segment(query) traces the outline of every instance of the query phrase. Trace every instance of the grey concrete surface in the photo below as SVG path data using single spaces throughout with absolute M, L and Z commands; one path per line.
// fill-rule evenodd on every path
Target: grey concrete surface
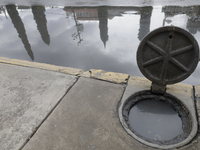
M 113 150 L 144 149 L 144 146 L 133 139 L 124 131 L 119 121 L 117 111 L 117 105 L 123 93 L 124 89 L 122 85 L 110 83 L 89 78 L 80 78 L 61 102 L 51 115 L 43 124 L 23 149 L 24 150 L 66 150 Z
M 42 122 L 49 113 L 57 104 L 66 93 L 71 86 L 75 83 L 77 77 L 60 73 L 52 72 L 44 70 L 11 65 L 0 64 L 0 120 L 0 150 L 18 150 L 22 146 L 35 130 Z
M 128 98 L 134 90 L 129 87 L 134 86 L 136 90 L 148 90 L 151 84 L 147 79 L 139 77 L 130 77 L 128 81 L 128 86 L 95 79 L 75 76 L 56 72 L 33 68 L 4 64 L 0 63 L 1 72 L 0 73 L 0 150 L 73 150 L 108 150 L 112 149 L 117 150 L 155 150 L 155 148 L 150 147 L 139 142 L 130 136 L 124 129 L 120 121 L 118 114 L 118 107 L 122 98 Z M 181 84 L 169 85 L 167 92 L 173 95 L 179 94 L 177 97 L 181 99 L 185 99 L 185 104 L 189 100 L 188 110 L 195 106 L 191 99 L 193 97 L 191 85 Z M 176 149 L 185 150 L 196 150 L 200 149 L 200 137 L 198 133 L 191 142 Z M 198 84 L 195 88 L 196 105 L 199 113 L 199 99 L 200 87 Z M 190 112 L 194 113 L 194 109 Z

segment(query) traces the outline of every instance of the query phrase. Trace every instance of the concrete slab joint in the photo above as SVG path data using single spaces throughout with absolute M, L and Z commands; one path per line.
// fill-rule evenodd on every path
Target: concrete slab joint
M 121 73 L 109 72 L 101 70 L 99 70 L 91 69 L 90 71 L 91 75 L 91 79 L 92 78 L 103 80 L 108 81 L 116 83 L 127 83 L 127 81 L 129 77 L 129 76 L 130 75 Z
M 115 150 L 132 149 L 133 147 L 136 149 L 140 149 L 140 145 L 133 141 L 131 137 L 127 136 L 120 124 L 117 114 L 117 105 L 124 90 L 124 86 L 119 84 L 115 84 L 103 81 L 87 78 L 80 77 L 76 84 L 73 86 L 69 92 L 61 102 L 60 104 L 41 126 L 36 133 L 31 139 L 25 146 L 22 150 L 66 150 L 64 149 L 73 150 L 88 150 L 92 149 L 103 150 L 107 150 L 111 149 Z M 129 142 L 132 144 L 127 144 Z
M 0 97 L 0 146 L 0 150 L 17 150 L 25 143 L 44 120 L 60 101 L 66 93 L 71 86 L 76 82 L 77 78 L 76 76 L 69 75 L 56 72 L 49 71 L 38 69 L 5 64 L 0 63 L 1 72 L 0 73 L 0 90 L 1 88 Z

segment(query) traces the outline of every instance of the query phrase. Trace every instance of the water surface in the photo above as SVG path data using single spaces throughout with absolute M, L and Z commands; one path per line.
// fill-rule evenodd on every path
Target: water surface
M 152 100 L 142 100 L 135 104 L 131 109 L 129 113 L 129 119 L 130 125 L 136 132 L 144 137 L 149 138 L 147 139 L 162 141 L 167 140 L 171 140 L 181 134 L 182 130 L 182 123 L 181 119 L 178 114 L 169 104 L 162 101 L 155 100 L 151 99 Z
M 174 25 L 185 29 L 191 33 L 196 38 L 199 43 L 200 39 L 200 6 L 189 6 L 185 7 L 175 6 L 166 6 L 124 7 L 80 7 L 58 6 L 34 6 L 6 5 L 0 7 L 0 33 L 1 37 L 0 44 L 0 56 L 5 57 L 45 63 L 63 66 L 78 68 L 85 70 L 98 69 L 129 74 L 132 76 L 143 76 L 138 69 L 136 59 L 136 53 L 139 43 L 147 33 L 159 27 L 170 25 Z M 198 65 L 194 73 L 187 79 L 182 82 L 187 83 L 194 85 L 200 84 L 200 65 Z

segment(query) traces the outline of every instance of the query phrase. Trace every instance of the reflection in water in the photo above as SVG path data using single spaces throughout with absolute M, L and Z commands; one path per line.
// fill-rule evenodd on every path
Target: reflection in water
M 108 33 L 108 11 L 107 7 L 99 7 L 98 10 L 99 26 L 100 32 L 100 36 L 105 48 L 106 48 L 106 43 L 108 40 L 108 36 L 109 38 Z
M 4 14 L 7 20 L 7 16 L 5 10 L 3 6 L 0 6 L 0 15 L 2 12 L 1 12 L 2 10 Z
M 188 19 L 187 24 L 187 29 L 188 29 L 190 33 L 195 34 L 198 32 L 196 31 L 200 31 L 200 21 L 196 22 L 191 19 Z
M 166 13 L 165 14 L 165 17 L 163 21 L 163 25 L 164 27 L 165 23 L 172 24 L 173 26 L 173 20 L 172 22 L 173 17 L 178 15 L 182 14 L 187 16 L 187 20 L 186 27 L 190 33 L 194 35 L 197 34 L 197 31 L 200 31 L 200 6 L 189 6 L 185 7 L 175 6 L 166 6 L 162 8 L 162 12 Z M 199 54 L 199 62 L 200 60 L 200 52 Z
M 21 38 L 22 42 L 24 45 L 25 49 L 26 49 L 28 54 L 33 61 L 34 59 L 33 53 L 31 49 L 31 45 L 29 43 L 26 33 L 23 22 L 22 21 L 17 10 L 15 5 L 7 5 L 6 8 L 9 15 L 12 21 L 12 22 L 18 33 L 20 38 Z
M 177 15 L 182 14 L 184 14 L 188 16 L 187 21 L 186 27 L 189 31 L 190 33 L 195 34 L 198 32 L 196 31 L 200 31 L 200 6 L 185 7 L 175 6 L 166 6 L 162 8 L 162 12 L 166 13 L 165 14 L 165 17 L 163 23 L 164 26 L 165 22 L 170 23 L 172 23 L 172 19 L 171 21 L 170 18 L 172 18 Z M 169 19 L 167 19 L 168 17 Z
M 17 38 L 13 38 L 10 28 L 10 23 L 6 15 L 8 13 L 16 30 L 23 44 L 31 59 L 38 62 L 47 63 L 64 66 L 78 68 L 86 70 L 94 69 L 98 69 L 129 74 L 132 76 L 142 76 L 137 66 L 136 57 L 136 53 L 139 43 L 150 31 L 163 25 L 175 25 L 190 31 L 199 42 L 200 36 L 200 6 L 184 7 L 174 6 L 158 7 L 84 7 L 80 7 L 60 6 L 56 7 L 36 6 L 18 6 L 16 10 L 16 5 L 7 5 L 7 13 L 3 10 L 6 8 L 4 6 L 0 7 L 1 12 L 0 17 L 1 21 L 0 28 L 0 33 L 3 38 L 0 42 L 0 50 L 1 56 L 12 58 L 29 60 L 26 53 L 24 53 L 20 43 Z M 200 64 L 197 70 L 189 77 L 185 83 L 193 84 L 200 84 L 199 78 Z M 37 38 L 42 38 L 45 44 L 41 43 Z M 9 44 L 14 42 L 16 46 L 13 47 Z M 72 40 L 77 40 L 77 41 L 79 46 Z M 33 26 L 36 21 L 37 28 Z M 101 45 L 105 45 L 103 49 Z M 9 48 L 9 52 L 5 50 Z M 108 33 L 108 26 L 109 28 L 109 36 Z M 38 30 L 41 35 L 38 35 Z M 32 50 L 34 50 L 34 57 Z M 90 57 L 94 59 L 87 59 Z M 27 35 L 29 39 L 28 42 Z
M 140 10 L 140 15 L 141 13 L 140 20 L 140 25 L 138 35 L 138 39 L 141 41 L 144 37 L 146 35 L 150 32 L 150 28 L 151 18 L 153 7 L 151 6 L 147 6 L 149 7 L 142 7 Z
M 47 22 L 45 12 L 45 7 L 43 6 L 32 6 L 32 11 L 34 18 L 35 21 L 37 25 L 37 28 L 40 34 L 42 39 L 44 42 L 45 43 L 48 45 L 50 44 L 50 38 L 47 28 Z
M 78 45 L 82 43 L 81 42 L 84 40 L 81 38 L 81 32 L 85 31 L 84 30 L 84 28 L 83 24 L 79 23 L 76 16 L 74 11 L 73 8 L 71 10 L 72 12 L 75 23 L 75 24 L 77 31 L 77 32 L 72 34 L 73 40 L 74 40 L 78 38 L 79 39 L 78 44 Z
M 200 6 L 193 6 L 192 9 L 192 11 L 186 15 L 190 16 L 189 17 L 187 24 L 187 28 L 192 34 L 196 34 L 198 30 L 199 32 L 200 30 Z

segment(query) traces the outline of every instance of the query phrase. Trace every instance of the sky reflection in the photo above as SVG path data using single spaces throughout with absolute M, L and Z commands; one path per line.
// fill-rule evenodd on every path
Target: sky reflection
M 100 69 L 117 72 L 126 73 L 135 76 L 143 76 L 137 67 L 136 56 L 137 47 L 144 36 L 154 29 L 162 26 L 173 25 L 181 27 L 187 30 L 194 35 L 198 42 L 200 38 L 200 6 L 190 7 L 167 6 L 165 7 L 156 6 L 136 7 L 72 7 L 58 6 L 54 7 L 34 6 L 22 6 L 8 5 L 0 7 L 0 33 L 2 37 L 0 43 L 0 56 L 5 57 L 39 62 L 63 66 L 78 68 L 86 70 L 95 69 Z M 200 67 L 199 64 L 196 70 L 188 79 L 183 81 L 183 82 L 195 85 L 200 84 L 200 80 L 199 76 L 200 72 Z

